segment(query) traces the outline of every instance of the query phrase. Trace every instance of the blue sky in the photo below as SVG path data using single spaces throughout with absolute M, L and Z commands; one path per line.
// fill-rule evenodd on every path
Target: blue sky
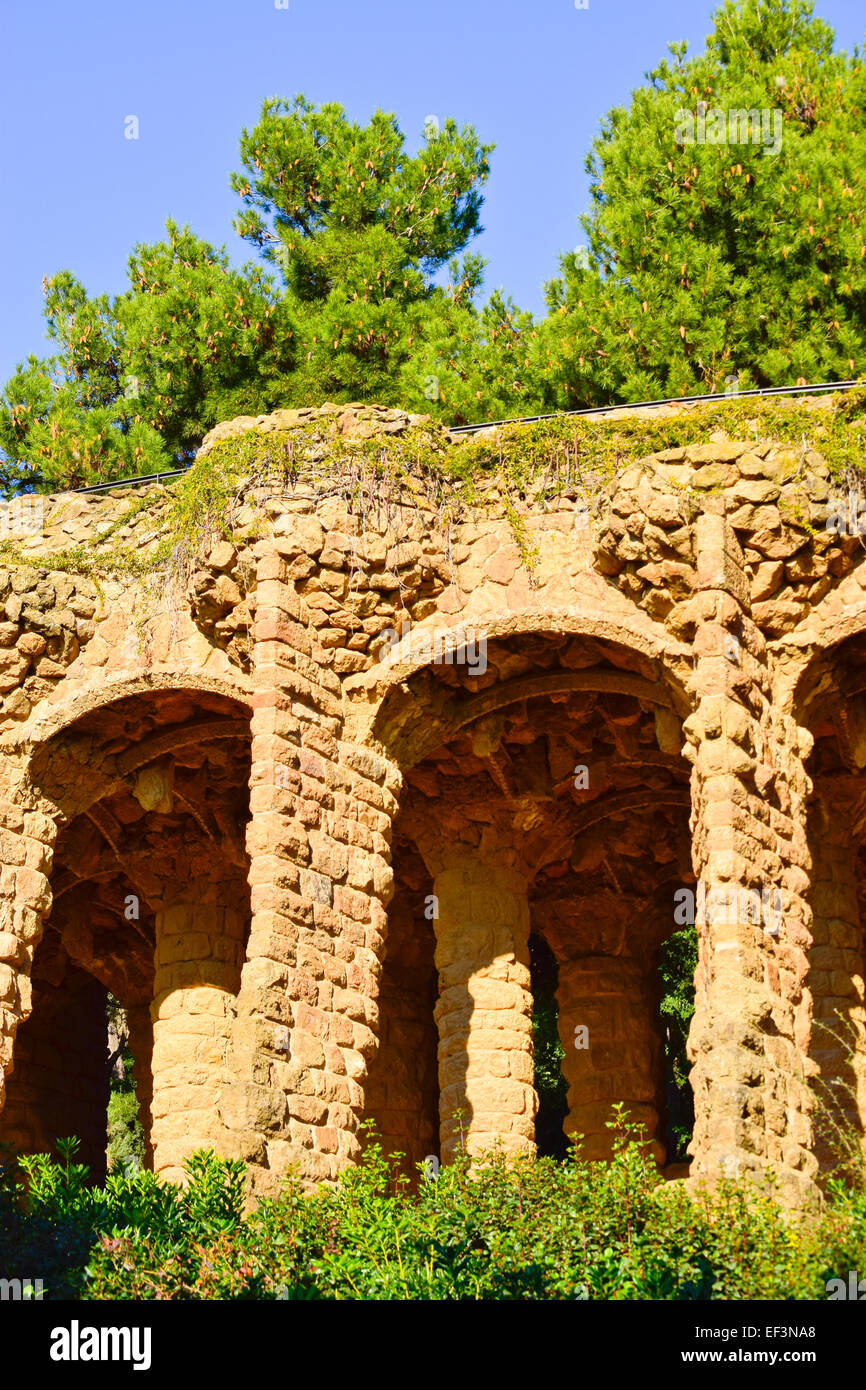
M 428 114 L 473 124 L 483 140 L 496 142 L 483 213 L 484 233 L 472 246 L 488 258 L 486 288 L 504 287 L 523 308 L 542 308 L 542 281 L 557 272 L 557 255 L 583 241 L 577 221 L 588 197 L 583 162 L 603 113 L 626 100 L 671 41 L 686 38 L 692 51 L 702 48 L 716 0 L 590 0 L 586 10 L 569 0 L 295 0 L 279 10 L 274 0 L 78 0 L 43 0 L 7 7 L 0 28 L 5 61 L 0 103 L 4 209 L 0 227 L 0 382 L 28 352 L 45 353 L 41 277 L 69 267 L 93 293 L 125 289 L 126 259 L 135 242 L 159 239 L 168 215 L 243 261 L 251 256 L 230 225 L 238 204 L 228 185 L 242 127 L 254 125 L 263 96 L 304 94 L 311 102 L 339 101 L 354 120 L 365 121 L 377 106 L 395 113 L 414 149 Z M 863 43 L 866 20 L 863 0 L 818 0 L 816 11 L 836 28 L 838 47 Z M 124 139 L 124 119 L 138 116 L 139 140 Z

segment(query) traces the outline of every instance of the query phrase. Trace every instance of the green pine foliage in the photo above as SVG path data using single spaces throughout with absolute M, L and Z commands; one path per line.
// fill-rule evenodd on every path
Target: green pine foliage
M 122 1042 L 120 1057 L 122 1076 L 113 1067 L 109 1079 L 109 1100 L 107 1110 L 107 1167 L 110 1174 L 118 1170 L 138 1169 L 145 1158 L 145 1136 L 139 1117 L 139 1105 L 133 1071 L 134 1059 L 128 1044 L 128 1025 L 125 1011 L 115 996 L 108 992 L 106 1004 L 106 1016 L 109 1027 L 109 1040 L 113 1037 Z
M 123 1170 L 129 1167 L 138 1168 L 143 1161 L 145 1149 L 144 1132 L 139 1119 L 139 1103 L 132 1071 L 133 1059 L 127 1046 L 123 1054 L 124 1078 L 119 1080 L 112 1077 L 107 1115 L 107 1154 L 109 1171 Z
M 545 320 L 541 353 L 548 401 L 561 405 L 647 399 L 725 390 L 730 377 L 740 388 L 850 379 L 862 373 L 866 340 L 866 182 L 866 79 L 861 56 L 833 52 L 831 27 L 813 16 L 811 0 L 723 0 L 703 54 L 686 60 L 686 44 L 669 44 L 670 57 L 648 74 L 649 85 L 634 92 L 630 107 L 611 110 L 585 166 L 592 177 L 590 213 L 581 219 L 589 247 L 563 257 L 561 276 L 548 285 L 549 318 Z M 767 142 L 731 143 L 730 111 L 766 111 Z M 705 119 L 700 143 L 699 105 Z
M 0 450 L 5 458 L 0 477 L 4 490 L 52 490 L 173 467 L 191 456 L 206 431 L 226 416 L 274 408 L 281 402 L 281 384 L 293 365 L 294 347 L 285 304 L 260 266 L 232 270 L 225 254 L 168 221 L 166 241 L 133 249 L 128 265 L 130 289 L 111 300 L 104 294 L 91 299 L 73 274 L 65 270 L 44 283 L 46 321 L 56 352 L 43 362 L 32 356 L 11 378 L 0 397 Z
M 406 152 L 405 137 L 394 117 L 378 110 L 365 128 L 349 121 L 339 104 L 312 107 L 301 95 L 292 102 L 265 100 L 258 125 L 241 137 L 242 172 L 232 174 L 232 186 L 245 204 L 235 229 L 283 272 L 286 299 L 299 328 L 297 365 L 286 404 L 360 400 L 399 403 L 399 375 L 446 310 L 449 294 L 433 284 L 434 275 L 460 253 L 480 229 L 481 188 L 487 176 L 490 145 L 482 145 L 470 126 L 459 131 L 453 119 L 427 126 L 422 148 L 414 158 Z M 477 273 L 477 260 L 466 270 L 471 282 Z
M 68 269 L 45 281 L 45 310 L 53 354 L 21 363 L 0 394 L 0 484 L 4 492 L 63 488 L 176 466 L 190 457 L 206 431 L 221 419 L 294 405 L 360 401 L 398 405 L 456 423 L 689 393 L 854 377 L 862 374 L 866 328 L 866 83 L 861 54 L 834 53 L 830 26 L 813 16 L 811 0 L 723 0 L 704 52 L 687 59 L 685 44 L 673 44 L 626 107 L 609 112 L 586 163 L 592 179 L 590 212 L 581 219 L 588 246 L 566 255 L 547 289 L 548 314 L 537 321 L 498 290 L 481 302 L 484 261 L 467 249 L 478 231 L 491 150 L 468 125 L 430 122 L 415 156 L 394 116 L 377 110 L 365 126 L 350 121 L 341 106 L 268 98 L 254 127 L 241 133 L 241 169 L 230 176 L 242 205 L 234 226 L 261 260 L 233 270 L 225 253 L 169 221 L 165 241 L 136 247 L 129 259 L 129 288 L 118 296 L 90 295 Z M 728 121 L 731 110 L 760 116 L 750 129 Z
M 532 315 L 520 309 L 498 290 L 480 307 L 476 301 L 482 283 L 483 261 L 469 256 L 463 262 L 455 261 L 450 268 L 451 279 L 445 296 L 437 300 L 421 342 L 401 372 L 398 397 L 449 423 L 459 424 L 506 418 L 534 411 L 543 393 L 537 365 L 539 332 Z

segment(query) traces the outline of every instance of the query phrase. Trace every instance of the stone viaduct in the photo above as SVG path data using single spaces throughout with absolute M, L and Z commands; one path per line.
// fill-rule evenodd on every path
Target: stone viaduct
M 178 1180 L 185 1155 L 202 1145 L 249 1162 L 253 1193 L 272 1192 L 291 1164 L 310 1182 L 329 1178 L 359 1155 L 359 1122 L 373 1117 L 387 1145 L 412 1161 L 453 1153 L 458 1110 L 470 1152 L 532 1153 L 536 1141 L 529 933 L 542 935 L 555 956 L 569 1118 L 591 1159 L 608 1155 L 610 1104 L 625 1101 L 665 1162 L 663 1081 L 655 964 L 682 887 L 699 896 L 699 960 L 689 1054 L 696 1112 L 691 1175 L 774 1171 L 793 1200 L 808 1196 L 829 1158 L 815 1122 L 816 1094 L 832 1091 L 839 1118 L 862 1133 L 866 1112 L 863 861 L 866 800 L 866 556 L 856 525 L 825 527 L 842 485 L 792 413 L 791 431 L 701 429 L 701 408 L 615 413 L 614 420 L 662 421 L 689 442 L 626 459 L 582 492 L 567 441 L 535 485 L 511 496 L 494 475 L 468 501 L 459 479 L 433 485 L 425 465 L 382 484 L 347 460 L 352 440 L 388 447 L 439 428 L 394 409 L 328 406 L 230 422 L 209 435 L 192 470 L 199 475 L 230 446 L 295 447 L 288 476 L 251 471 L 193 553 L 147 570 L 170 526 L 177 484 L 47 498 L 44 531 L 0 552 L 0 1139 L 33 1151 L 75 1132 L 97 1173 L 105 1161 L 106 991 L 126 1008 L 150 1158 L 157 1171 Z M 819 436 L 835 407 L 825 399 L 807 410 Z

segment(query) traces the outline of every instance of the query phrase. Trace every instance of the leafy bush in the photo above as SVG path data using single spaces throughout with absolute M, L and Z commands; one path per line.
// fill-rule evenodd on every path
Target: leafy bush
M 133 1072 L 134 1060 L 125 1040 L 121 1057 L 123 1068 L 123 1078 L 111 1074 L 109 1099 L 107 1111 L 107 1162 L 109 1172 L 130 1168 L 134 1171 L 141 1167 L 145 1153 L 145 1134 L 139 1118 L 139 1104 Z
M 139 1104 L 134 1087 L 129 1088 L 119 1085 L 111 1088 L 107 1112 L 108 1168 L 110 1172 L 130 1166 L 134 1169 L 141 1164 L 144 1154 L 144 1134 L 138 1118 Z
M 244 1216 L 244 1165 L 203 1152 L 190 1158 L 185 1189 L 161 1182 L 149 1173 L 109 1177 L 103 1189 L 88 1187 L 86 1169 L 73 1163 L 74 1141 L 67 1141 L 59 1163 L 42 1154 L 0 1167 L 0 1266 L 6 1274 L 44 1278 L 47 1296 L 99 1299 L 482 1300 L 662 1299 L 667 1300 L 824 1298 L 827 1279 L 866 1266 L 866 1195 L 859 1189 L 832 1183 L 825 1210 L 818 1216 L 793 1215 L 746 1183 L 725 1180 L 711 1194 L 664 1182 L 621 1111 L 612 1123 L 617 1130 L 614 1157 L 609 1164 L 554 1159 L 508 1160 L 496 1155 L 470 1175 L 462 1158 L 442 1169 L 437 1179 L 415 1183 L 400 1174 L 399 1161 L 371 1141 L 360 1164 L 309 1196 L 295 1179 L 286 1180 L 283 1193 Z

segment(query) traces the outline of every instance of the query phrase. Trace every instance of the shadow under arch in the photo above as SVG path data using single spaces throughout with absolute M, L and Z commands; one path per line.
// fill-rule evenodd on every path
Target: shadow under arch
M 560 1002 L 562 1044 L 574 1043 L 575 1014 L 597 989 L 605 1001 L 595 1009 L 594 1081 L 570 1068 L 572 1118 L 590 1119 L 600 1158 L 604 1144 L 602 1114 L 615 1099 L 627 1099 L 653 1132 L 661 1161 L 664 1103 L 654 970 L 660 943 L 673 929 L 673 890 L 661 913 L 656 902 L 658 876 L 674 865 L 672 884 L 692 881 L 689 851 L 690 770 L 682 758 L 682 720 L 692 709 L 681 670 L 673 669 L 660 650 L 642 639 L 636 646 L 597 635 L 575 617 L 571 631 L 556 630 L 548 618 L 527 628 L 512 614 L 506 629 L 486 638 L 486 669 L 471 671 L 454 643 L 454 659 L 430 663 L 388 683 L 369 725 L 371 741 L 400 767 L 405 782 L 394 826 L 394 863 L 398 897 L 401 857 L 412 855 L 424 862 L 430 879 L 454 846 L 483 858 L 492 830 L 510 846 L 526 883 L 516 962 L 529 975 L 528 931 L 539 933 L 554 950 L 564 982 Z M 468 1131 L 480 1119 L 468 1061 L 470 1048 L 443 1042 L 440 1020 L 439 1092 L 442 1139 L 458 1092 Z M 492 996 L 495 961 L 478 958 L 466 972 L 484 988 L 467 985 L 455 1007 L 467 1045 Z M 525 1076 L 527 1050 L 515 1041 L 513 1058 L 490 1058 L 484 1105 L 495 1108 L 497 1075 L 504 1096 L 518 1072 Z M 461 926 L 468 941 L 478 934 L 470 870 Z M 439 962 L 439 998 L 455 993 Z M 574 778 L 580 760 L 586 765 L 587 782 Z M 606 934 L 599 907 L 616 926 Z M 490 888 L 481 868 L 478 889 Z
M 183 691 L 221 696 L 250 711 L 252 706 L 252 690 L 247 678 L 241 672 L 232 680 L 202 672 L 168 671 L 153 671 L 106 681 L 104 676 L 89 684 L 76 687 L 66 699 L 56 704 L 38 705 L 31 718 L 14 731 L 17 741 L 43 745 L 60 733 L 83 718 L 127 698 Z
M 435 923 L 431 914 L 432 884 L 430 874 L 415 846 L 402 838 L 394 848 L 393 870 L 396 889 L 388 907 L 388 936 L 378 996 L 379 1035 L 377 1051 L 369 1066 L 365 1089 L 365 1117 L 375 1123 L 375 1136 L 386 1152 L 403 1154 L 402 1170 L 410 1177 L 418 1176 L 418 1165 L 428 1158 L 440 1159 L 437 1032 L 433 1016 L 439 987 L 435 961 Z
M 34 979 L 38 981 L 53 956 L 56 985 L 83 972 L 115 995 L 126 1009 L 141 1101 L 147 1106 L 161 1067 L 160 1108 L 163 1142 L 155 1166 L 179 1177 L 182 1149 L 220 1143 L 213 1119 L 221 1086 L 227 1082 L 230 1025 L 250 923 L 246 822 L 249 815 L 250 707 L 210 681 L 188 680 L 170 684 L 163 678 L 105 691 L 105 699 L 67 708 L 50 737 L 32 748 L 28 762 L 29 797 L 57 826 L 50 880 L 53 901 L 45 914 L 44 936 L 33 952 Z M 30 1110 L 47 1109 L 53 1079 L 30 1070 Z M 35 1009 L 19 1030 L 19 1038 L 46 1032 Z M 177 1115 L 188 1112 L 187 1138 L 168 1140 L 183 1129 Z M 49 1037 L 40 1051 L 58 1053 L 57 1038 Z M 16 1086 L 20 1093 L 28 1082 L 19 1065 Z M 16 1040 L 17 1059 L 26 1061 L 28 1049 Z M 63 1070 L 61 1057 L 55 1057 L 55 1073 Z M 82 1098 L 93 1112 L 93 1094 Z
M 469 624 L 413 630 L 403 660 L 397 647 L 390 659 L 345 686 L 349 696 L 374 688 L 379 692 L 369 737 L 403 768 L 423 758 L 440 742 L 452 739 L 467 725 L 489 713 L 525 699 L 549 697 L 584 691 L 631 696 L 668 711 L 680 722 L 692 711 L 693 702 L 685 687 L 691 658 L 688 648 L 675 648 L 676 666 L 671 659 L 671 645 L 613 624 L 569 614 L 541 614 L 530 620 L 515 614 L 471 629 Z M 529 671 L 500 680 L 491 673 L 486 654 L 492 646 L 534 637 L 546 642 L 572 643 L 574 664 L 555 669 Z M 433 682 L 431 672 L 469 671 L 462 682 Z M 419 705 L 424 711 L 424 729 L 408 728 Z M 583 652 L 593 652 L 598 659 L 585 663 Z M 478 659 L 479 641 L 483 641 L 483 662 Z M 479 676 L 471 676 L 472 664 Z M 472 662 L 466 662 L 467 648 Z
M 812 915 L 808 973 L 803 985 L 811 997 L 811 1025 L 806 1046 L 813 1099 L 813 1144 L 823 1173 L 862 1156 L 866 1127 L 866 835 L 866 613 L 863 625 L 833 644 L 820 647 L 801 674 L 795 690 L 794 716 L 814 741 L 805 766 L 811 785 L 806 808 L 806 832 L 809 855 L 809 903 Z

